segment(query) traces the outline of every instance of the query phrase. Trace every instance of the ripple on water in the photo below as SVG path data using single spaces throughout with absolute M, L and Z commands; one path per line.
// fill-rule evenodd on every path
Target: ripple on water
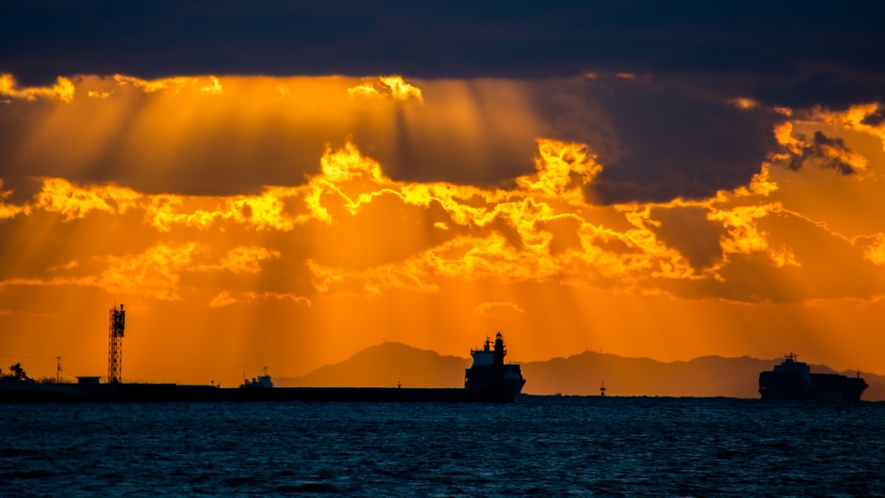
M 0 433 L 0 495 L 88 494 L 233 494 L 409 496 L 542 495 L 653 496 L 871 495 L 885 491 L 885 403 L 835 404 L 722 399 L 523 397 L 515 405 L 320 403 L 237 404 L 38 405 L 0 406 L 4 428 Z

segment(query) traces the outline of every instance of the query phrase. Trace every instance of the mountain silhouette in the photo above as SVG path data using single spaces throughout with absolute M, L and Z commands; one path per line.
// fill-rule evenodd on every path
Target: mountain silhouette
M 764 360 L 748 357 L 729 358 L 717 356 L 705 356 L 686 361 L 662 362 L 646 358 L 629 358 L 587 351 L 570 357 L 524 363 L 522 367 L 523 373 L 527 380 L 525 392 L 544 394 L 556 393 L 584 395 L 599 394 L 599 388 L 604 380 L 608 395 L 643 396 L 720 396 L 744 398 L 759 398 L 758 387 L 759 372 L 770 370 L 783 359 Z M 862 374 L 869 385 L 861 399 L 868 400 L 885 400 L 885 377 L 872 374 Z M 838 373 L 827 366 L 811 364 L 811 373 Z M 853 377 L 857 372 L 850 371 L 842 373 Z
M 759 398 L 758 387 L 759 372 L 772 369 L 781 359 L 763 360 L 749 357 L 729 358 L 717 356 L 706 356 L 687 361 L 662 362 L 646 358 L 632 358 L 586 351 L 576 355 L 523 363 L 522 372 L 527 381 L 523 392 L 530 394 L 598 395 L 601 382 L 605 381 L 606 395 L 637 396 L 719 396 L 745 398 Z M 343 362 L 321 367 L 301 377 L 274 377 L 277 386 L 351 386 L 355 387 L 394 386 L 399 382 L 405 387 L 463 387 L 464 371 L 471 363 L 471 359 L 448 356 L 394 342 L 386 342 L 358 352 Z M 885 377 L 869 373 L 861 373 L 869 386 L 862 396 L 862 400 L 885 400 Z M 810 365 L 812 373 L 838 373 L 824 365 Z M 847 370 L 843 375 L 854 376 L 856 372 Z
M 310 386 L 392 387 L 400 383 L 404 387 L 463 387 L 464 383 L 465 369 L 470 366 L 472 360 L 453 356 L 443 356 L 433 351 L 420 349 L 396 342 L 385 342 L 379 345 L 369 347 L 356 353 L 348 359 L 340 363 L 323 366 L 303 376 L 297 377 L 273 377 L 274 384 L 283 387 Z

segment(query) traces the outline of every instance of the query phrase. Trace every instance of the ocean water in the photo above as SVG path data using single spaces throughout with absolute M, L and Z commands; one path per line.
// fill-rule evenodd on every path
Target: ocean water
M 582 397 L 524 397 L 512 405 L 417 403 L 237 403 L 0 405 L 0 496 L 208 495 L 325 496 L 333 493 L 364 496 L 885 496 L 885 403 L 783 402 L 733 399 Z

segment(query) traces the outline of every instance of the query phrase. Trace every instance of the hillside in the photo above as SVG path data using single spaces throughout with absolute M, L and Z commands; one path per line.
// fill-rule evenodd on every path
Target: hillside
M 635 396 L 716 396 L 758 398 L 758 372 L 771 369 L 780 359 L 764 360 L 748 357 L 730 358 L 707 356 L 688 361 L 662 362 L 646 358 L 629 358 L 587 351 L 570 357 L 523 363 L 522 370 L 527 382 L 523 392 L 530 394 L 550 394 L 597 395 L 602 381 L 606 386 L 608 395 Z M 303 376 L 274 378 L 277 386 L 395 386 L 400 381 L 404 387 L 463 387 L 464 370 L 471 364 L 469 359 L 440 355 L 434 351 L 422 350 L 401 343 L 387 342 L 361 351 L 341 363 L 321 367 Z M 885 400 L 885 376 L 862 373 L 870 387 L 863 394 L 863 400 Z M 836 373 L 826 365 L 811 365 L 812 372 Z M 843 372 L 852 377 L 856 372 Z
M 526 386 L 526 392 L 542 394 L 599 394 L 600 385 L 604 381 L 609 395 L 700 396 L 758 397 L 758 377 L 760 371 L 771 369 L 776 362 L 772 360 L 761 360 L 748 357 L 726 358 L 711 356 L 698 358 L 687 362 L 680 361 L 665 363 L 645 358 L 625 358 L 610 354 L 602 354 L 588 351 L 568 358 L 556 358 L 545 361 L 530 362 L 523 365 L 524 376 L 530 380 Z
M 303 376 L 273 378 L 276 386 L 341 386 L 364 387 L 393 387 L 400 381 L 404 387 L 464 387 L 464 372 L 471 364 L 471 360 L 452 356 L 443 356 L 433 351 L 417 349 L 404 344 L 393 342 L 386 342 L 362 350 L 340 363 L 321 367 Z

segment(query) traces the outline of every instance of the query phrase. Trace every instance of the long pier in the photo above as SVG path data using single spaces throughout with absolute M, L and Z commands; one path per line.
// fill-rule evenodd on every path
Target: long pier
M 325 402 L 461 402 L 512 403 L 516 395 L 510 389 L 493 387 L 474 390 L 454 388 L 349 387 L 283 387 L 261 388 L 221 388 L 217 386 L 139 383 L 98 384 L 89 386 L 72 384 L 32 384 L 12 382 L 0 382 L 0 403 L 81 402 L 99 403 L 154 402 L 272 402 L 302 401 Z

